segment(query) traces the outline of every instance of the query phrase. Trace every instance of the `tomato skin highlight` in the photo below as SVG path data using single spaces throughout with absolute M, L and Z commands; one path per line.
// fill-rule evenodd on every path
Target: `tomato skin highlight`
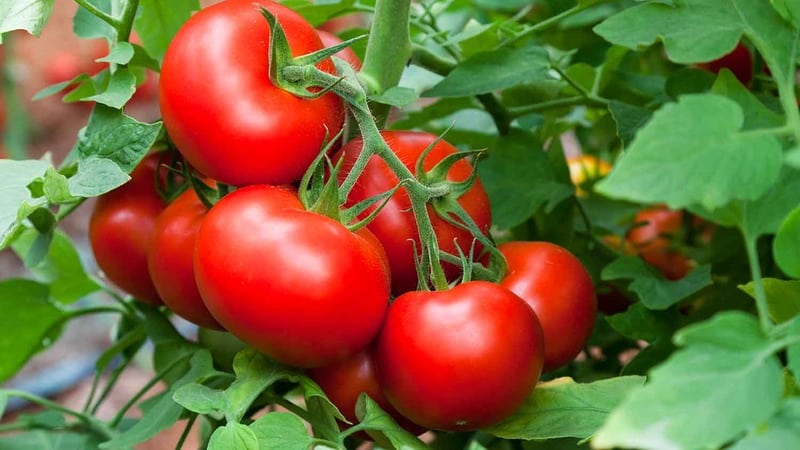
M 415 246 L 418 252 L 421 245 L 414 216 L 411 210 L 411 202 L 405 189 L 400 188 L 388 201 L 372 222 L 366 226 L 378 239 L 386 250 L 392 274 L 392 292 L 396 295 L 417 289 L 418 280 L 415 265 Z M 348 197 L 347 204 L 351 205 L 387 191 L 395 187 L 399 181 L 382 159 L 374 155 L 369 160 L 364 171 Z M 413 173 L 416 163 L 423 151 L 436 140 L 437 136 L 426 132 L 404 131 L 382 131 L 381 135 L 392 150 Z M 474 237 L 470 232 L 447 222 L 436 214 L 429 204 L 428 210 L 441 250 L 458 256 L 456 241 L 464 254 L 469 254 Z M 480 181 L 476 179 L 472 187 L 457 200 L 480 229 L 487 233 L 491 222 L 491 214 L 488 197 Z M 340 156 L 344 158 L 340 177 L 343 181 L 361 152 L 363 141 L 359 137 L 345 144 L 334 160 Z M 424 160 L 424 170 L 429 170 L 445 157 L 458 151 L 455 147 L 441 139 Z M 459 182 L 468 179 L 473 171 L 472 165 L 462 158 L 452 166 L 447 175 L 447 181 Z M 449 280 L 457 278 L 462 272 L 457 265 L 444 263 L 443 267 Z M 482 246 L 476 244 L 476 255 Z M 375 208 L 369 208 L 365 216 Z
M 501 244 L 498 248 L 506 259 L 509 271 L 499 284 L 517 294 L 529 304 L 536 313 L 543 329 L 545 346 L 544 371 L 549 371 L 565 365 L 572 360 L 580 353 L 593 330 L 597 308 L 597 302 L 592 280 L 582 263 L 573 255 L 563 247 L 547 242 L 536 242 L 514 241 Z
M 160 77 L 159 101 L 166 131 L 188 162 L 206 176 L 236 186 L 261 183 L 272 184 L 292 183 L 298 180 L 322 148 L 326 137 L 335 135 L 342 127 L 345 110 L 343 102 L 333 92 L 316 99 L 302 99 L 273 85 L 269 78 L 269 51 L 270 29 L 258 6 L 263 6 L 275 15 L 285 30 L 293 55 L 298 56 L 322 49 L 321 41 L 313 27 L 291 9 L 267 0 L 228 0 L 200 10 L 183 25 L 171 42 L 165 54 Z M 325 60 L 317 67 L 330 73 L 336 73 L 332 60 Z
M 377 342 L 376 359 L 379 380 L 390 403 L 403 415 L 419 425 L 432 429 L 451 431 L 462 431 L 478 429 L 500 422 L 516 410 L 532 392 L 541 374 L 544 354 L 542 329 L 536 316 L 526 302 L 510 291 L 498 285 L 483 281 L 473 281 L 456 286 L 448 291 L 414 291 L 401 295 L 391 305 Z
M 306 368 L 323 366 L 345 358 L 366 347 L 378 332 L 389 301 L 389 276 L 383 250 L 366 229 L 353 233 L 333 219 L 304 210 L 295 192 L 287 188 L 265 185 L 253 185 L 238 190 L 224 197 L 212 207 L 200 226 L 195 248 L 194 263 L 196 280 L 204 303 L 219 323 L 244 342 L 284 364 Z
M 133 171 L 129 181 L 118 188 L 99 197 L 90 218 L 89 229 L 89 239 L 96 262 L 107 278 L 119 287 L 139 300 L 154 305 L 160 305 L 162 302 L 154 286 L 147 267 L 147 253 L 157 218 L 168 205 L 155 189 L 156 173 L 161 155 L 156 153 L 145 157 Z
M 203 302 L 195 281 L 193 261 L 195 242 L 200 225 L 208 210 L 199 198 L 194 190 L 189 189 L 177 197 L 157 218 L 152 235 L 148 253 L 148 269 L 155 288 L 163 302 L 176 314 L 189 321 L 202 327 L 220 330 L 224 329 L 212 316 Z

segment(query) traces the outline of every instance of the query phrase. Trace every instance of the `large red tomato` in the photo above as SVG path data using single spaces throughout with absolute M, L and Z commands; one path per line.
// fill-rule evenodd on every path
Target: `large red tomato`
M 238 190 L 224 197 L 212 207 L 200 226 L 195 247 L 195 276 L 203 300 L 212 314 L 226 329 L 246 343 L 282 363 L 300 367 L 318 367 L 343 359 L 366 347 L 378 332 L 389 301 L 389 275 L 383 250 L 378 242 L 365 228 L 354 234 L 337 221 L 303 209 L 296 193 L 286 188 L 264 185 L 253 185 Z
M 168 205 L 156 190 L 156 171 L 161 158 L 161 154 L 150 154 L 131 172 L 131 180 L 120 187 L 98 198 L 90 218 L 89 237 L 92 250 L 97 263 L 108 279 L 139 300 L 153 304 L 160 304 L 161 300 L 151 280 L 147 265 L 147 253 L 157 217 Z
M 512 291 L 528 302 L 536 313 L 543 328 L 545 347 L 544 370 L 548 371 L 560 367 L 573 359 L 581 352 L 592 332 L 597 310 L 596 299 L 592 279 L 580 261 L 566 249 L 548 242 L 528 242 L 516 241 L 502 244 L 498 247 L 508 263 L 508 274 L 500 281 L 500 285 Z
M 291 183 L 299 179 L 322 148 L 326 135 L 333 136 L 341 129 L 344 117 L 344 103 L 334 94 L 330 93 L 316 99 L 300 98 L 273 85 L 269 78 L 269 55 L 270 29 L 259 8 L 263 6 L 276 16 L 284 29 L 294 55 L 306 54 L 323 48 L 320 39 L 313 27 L 294 11 L 267 0 L 229 0 L 202 9 L 185 23 L 172 40 L 164 56 L 160 79 L 160 107 L 167 132 L 187 161 L 205 175 L 228 184 L 241 185 L 262 183 L 273 184 Z M 335 69 L 331 60 L 319 64 L 320 69 L 333 73 Z
M 382 243 L 388 256 L 392 275 L 392 292 L 398 294 L 417 289 L 418 280 L 415 264 L 415 249 L 419 251 L 420 243 L 416 221 L 411 210 L 411 202 L 405 189 L 399 189 L 389 200 L 368 227 Z M 346 202 L 350 205 L 390 190 L 398 184 L 398 179 L 378 156 L 372 156 Z M 392 150 L 412 172 L 423 151 L 436 140 L 436 136 L 429 133 L 409 131 L 382 131 L 382 136 Z M 474 238 L 470 232 L 446 221 L 434 213 L 429 205 L 430 215 L 440 248 L 445 252 L 458 255 L 457 245 L 464 254 L 469 254 Z M 481 230 L 487 233 L 491 222 L 490 207 L 488 197 L 480 181 L 476 179 L 475 184 L 457 200 Z M 364 142 L 359 138 L 348 142 L 341 150 L 343 164 L 339 179 L 343 180 L 351 169 L 361 151 Z M 433 148 L 422 163 L 427 171 L 440 161 L 459 150 L 441 139 Z M 448 181 L 459 182 L 468 179 L 474 169 L 468 161 L 462 159 L 452 166 L 447 175 Z M 446 263 L 444 267 L 449 279 L 455 279 L 460 273 L 460 267 Z
M 414 291 L 401 295 L 391 305 L 377 342 L 376 359 L 379 381 L 392 405 L 403 415 L 419 425 L 433 429 L 458 431 L 478 429 L 500 422 L 518 408 L 533 390 L 541 374 L 544 355 L 542 329 L 535 315 L 525 301 L 507 289 L 489 282 L 475 281 L 459 285 L 448 291 Z
M 672 246 L 672 242 L 676 235 L 680 233 L 683 226 L 683 212 L 679 210 L 671 210 L 663 206 L 656 206 L 639 211 L 634 218 L 634 227 L 627 233 L 627 240 L 633 244 L 642 259 L 652 266 L 658 269 L 667 279 L 676 280 L 685 276 L 691 269 L 692 265 L 689 258 L 682 252 Z
M 153 230 L 148 256 L 148 269 L 154 285 L 162 300 L 173 312 L 187 320 L 203 327 L 218 329 L 222 329 L 221 325 L 212 316 L 201 299 L 195 280 L 193 262 L 194 247 L 199 227 L 208 210 L 206 206 L 202 203 L 194 190 L 189 189 L 173 201 L 158 217 Z

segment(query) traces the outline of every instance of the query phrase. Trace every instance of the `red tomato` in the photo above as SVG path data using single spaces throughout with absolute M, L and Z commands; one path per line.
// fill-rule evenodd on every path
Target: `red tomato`
M 93 76 L 107 67 L 107 63 L 103 62 L 97 62 L 96 60 L 107 55 L 109 51 L 107 40 L 101 39 L 94 39 L 90 41 L 81 41 L 81 45 L 74 48 L 66 48 L 58 51 L 47 63 L 44 69 L 44 75 L 47 82 L 52 84 L 70 80 L 82 73 Z
M 164 56 L 160 80 L 160 106 L 166 130 L 187 161 L 202 173 L 219 181 L 238 186 L 257 183 L 282 184 L 298 181 L 324 145 L 326 135 L 333 136 L 341 129 L 345 111 L 343 101 L 332 92 L 316 99 L 302 99 L 273 85 L 269 78 L 268 50 L 270 30 L 258 7 L 263 6 L 275 15 L 283 27 L 294 55 L 308 54 L 323 47 L 313 27 L 294 11 L 267 0 L 229 0 L 203 9 L 190 18 L 175 35 Z M 330 59 L 319 64 L 322 70 L 333 73 L 335 69 Z
M 361 60 L 352 48 L 353 47 L 346 47 L 346 48 L 334 54 L 348 63 L 355 71 L 359 71 L 362 66 Z M 344 42 L 339 37 L 332 33 L 319 29 L 317 31 L 324 47 L 330 47 Z
M 266 185 L 253 185 L 234 191 L 214 205 L 200 226 L 195 247 L 195 275 L 202 298 L 214 317 L 230 332 L 254 348 L 285 364 L 301 367 L 319 367 L 345 358 L 366 347 L 378 331 L 389 301 L 389 276 L 384 253 L 376 239 L 365 229 L 354 234 L 333 219 L 304 210 L 296 194 L 288 189 Z
M 193 323 L 206 328 L 222 329 L 221 325 L 215 320 L 201 299 L 195 280 L 193 264 L 194 248 L 198 229 L 208 210 L 202 203 L 194 190 L 189 189 L 178 197 L 160 214 L 155 223 L 148 254 L 148 269 L 154 285 L 162 301 L 176 314 Z
M 414 434 L 419 435 L 425 430 L 411 422 L 394 409 L 386 398 L 378 381 L 372 349 L 368 348 L 331 365 L 309 370 L 308 374 L 322 389 L 333 404 L 337 407 L 347 420 L 357 424 L 356 405 L 360 393 L 365 393 L 396 421 L 400 426 Z
M 697 66 L 715 73 L 719 73 L 721 69 L 726 68 L 730 70 L 743 85 L 749 86 L 753 77 L 753 62 L 749 51 L 745 45 L 739 43 L 731 52 L 716 60 L 700 64 Z
M 90 244 L 97 263 L 108 279 L 137 299 L 147 303 L 158 305 L 161 301 L 148 272 L 147 261 L 147 251 L 157 218 L 167 205 L 155 188 L 157 166 L 161 158 L 161 154 L 150 154 L 131 172 L 131 180 L 118 188 L 99 197 L 90 218 L 89 231 Z
M 542 370 L 543 356 L 543 339 L 541 326 L 531 308 L 519 297 L 503 287 L 485 281 L 474 281 L 458 285 L 449 291 L 416 291 L 403 294 L 392 303 L 377 342 L 376 359 L 379 380 L 389 401 L 403 415 L 419 425 L 433 429 L 453 431 L 473 430 L 500 422 L 518 408 L 534 389 Z
M 508 273 L 499 284 L 515 293 L 528 302 L 538 317 L 543 329 L 545 346 L 544 370 L 549 371 L 564 365 L 576 357 L 584 347 L 593 330 L 597 308 L 595 293 L 591 278 L 582 263 L 571 253 L 558 245 L 546 242 L 528 242 L 516 241 L 502 244 L 498 247 L 508 263 Z
M 417 289 L 418 279 L 415 267 L 415 250 L 420 248 L 417 223 L 411 210 L 411 202 L 405 189 L 400 189 L 391 198 L 368 227 L 383 245 L 388 256 L 392 275 L 392 290 L 396 295 Z M 390 190 L 398 184 L 398 179 L 378 156 L 372 156 L 346 202 L 350 205 Z M 382 135 L 389 146 L 412 172 L 420 156 L 427 147 L 436 140 L 436 136 L 429 133 L 409 131 L 383 131 Z M 474 238 L 471 233 L 438 217 L 429 205 L 430 215 L 440 248 L 445 252 L 458 255 L 457 245 L 468 255 Z M 477 179 L 471 189 L 461 196 L 458 201 L 482 231 L 487 233 L 491 222 L 491 216 L 488 196 Z M 361 152 L 363 141 L 359 138 L 348 142 L 341 150 L 340 156 L 344 157 L 340 180 L 344 179 Z M 424 167 L 427 171 L 444 158 L 458 151 L 455 147 L 441 139 L 424 160 Z M 470 163 L 462 159 L 453 165 L 447 175 L 448 181 L 458 182 L 466 180 L 474 170 Z M 461 274 L 460 267 L 446 263 L 444 267 L 449 279 L 454 279 Z M 481 251 L 479 245 L 475 251 Z
M 683 212 L 669 209 L 662 205 L 638 211 L 633 222 L 637 225 L 627 233 L 627 240 L 632 243 L 642 257 L 647 263 L 661 271 L 665 278 L 672 280 L 676 280 L 685 276 L 691 269 L 692 264 L 686 255 L 671 245 L 676 234 L 680 233 L 683 226 Z

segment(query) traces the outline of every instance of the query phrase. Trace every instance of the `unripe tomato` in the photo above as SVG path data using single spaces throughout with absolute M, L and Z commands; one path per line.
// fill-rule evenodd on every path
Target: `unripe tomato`
M 119 287 L 139 300 L 156 305 L 161 304 L 161 300 L 151 280 L 147 265 L 147 252 L 157 218 L 168 204 L 159 194 L 156 188 L 156 173 L 161 155 L 156 153 L 148 156 L 134 169 L 128 182 L 116 189 L 99 197 L 90 218 L 89 229 L 89 239 L 96 262 L 107 278 Z
M 176 314 L 193 323 L 205 328 L 223 329 L 210 313 L 202 300 L 195 281 L 193 261 L 195 243 L 198 229 L 208 210 L 199 198 L 194 190 L 189 189 L 176 198 L 158 217 L 155 223 L 148 253 L 148 269 L 155 288 L 163 302 Z
M 660 270 L 666 279 L 675 280 L 682 278 L 691 270 L 692 264 L 689 258 L 681 251 L 673 247 L 672 242 L 676 235 L 680 233 L 683 226 L 683 212 L 679 210 L 671 210 L 661 205 L 639 211 L 634 218 L 635 226 L 627 234 L 627 240 L 633 244 L 642 259 L 652 266 Z
M 474 430 L 498 423 L 515 411 L 531 393 L 541 374 L 544 354 L 542 330 L 538 320 L 528 304 L 514 293 L 496 284 L 482 281 L 474 281 L 458 285 L 447 291 L 414 291 L 403 294 L 392 303 L 377 342 L 376 361 L 379 381 L 390 403 L 403 415 L 419 425 L 432 429 L 454 431 Z
M 560 367 L 574 359 L 584 347 L 593 330 L 597 308 L 596 297 L 591 277 L 581 262 L 572 254 L 562 247 L 548 242 L 530 242 L 517 241 L 501 244 L 498 248 L 508 263 L 508 272 L 499 284 L 517 294 L 529 304 L 536 313 L 544 332 L 544 370 L 548 371 Z
M 377 240 L 365 228 L 353 233 L 340 223 L 328 217 L 304 210 L 295 192 L 285 188 L 266 185 L 253 185 L 233 191 L 215 204 L 201 223 L 196 242 L 194 258 L 195 276 L 202 299 L 216 320 L 234 335 L 254 348 L 285 364 L 305 368 L 324 366 L 346 358 L 365 348 L 377 334 L 388 306 L 389 294 L 389 275 L 384 252 Z
M 390 198 L 377 215 L 367 226 L 375 235 L 386 250 L 392 274 L 392 292 L 396 295 L 417 289 L 418 279 L 415 264 L 415 247 L 418 252 L 421 246 L 416 222 L 411 207 L 411 201 L 405 189 L 401 188 Z M 391 190 L 399 181 L 380 157 L 372 155 L 347 200 L 349 206 Z M 382 131 L 381 135 L 394 153 L 413 172 L 418 159 L 428 146 L 438 138 L 431 133 L 408 131 Z M 428 206 L 432 224 L 441 250 L 458 256 L 458 248 L 465 254 L 469 254 L 474 238 L 470 232 L 441 218 Z M 487 233 L 491 222 L 489 199 L 480 181 L 476 179 L 471 188 L 457 200 L 473 220 L 479 229 Z M 344 145 L 339 155 L 343 158 L 340 180 L 344 180 L 362 151 L 363 140 L 357 138 Z M 433 148 L 423 162 L 424 170 L 431 170 L 439 161 L 459 151 L 446 141 L 440 140 Z M 455 163 L 447 174 L 447 181 L 458 182 L 467 180 L 475 168 L 467 161 L 463 159 Z M 461 268 L 453 264 L 443 264 L 448 279 L 453 280 L 461 274 Z M 477 245 L 476 252 L 480 252 L 481 246 Z M 373 206 L 364 215 L 374 210 Z
M 164 125 L 170 137 L 188 162 L 206 176 L 236 186 L 261 183 L 274 184 L 292 183 L 300 179 L 325 143 L 325 139 L 338 134 L 346 117 L 343 101 L 332 92 L 315 99 L 301 98 L 274 85 L 269 76 L 269 56 L 270 26 L 259 10 L 262 6 L 274 14 L 284 30 L 293 56 L 311 53 L 323 47 L 314 27 L 291 9 L 268 0 L 228 0 L 202 9 L 185 22 L 172 40 L 164 56 L 160 79 L 160 105 Z M 327 59 L 317 66 L 322 70 L 334 74 L 333 61 Z

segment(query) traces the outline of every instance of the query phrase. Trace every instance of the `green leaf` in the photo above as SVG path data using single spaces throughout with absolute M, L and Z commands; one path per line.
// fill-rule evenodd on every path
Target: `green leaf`
M 47 286 L 30 280 L 12 279 L 0 280 L 0 308 L 3 312 L 0 317 L 0 352 L 3 356 L 0 360 L 0 381 L 4 381 L 14 375 L 28 360 L 33 354 L 45 346 L 44 340 L 49 334 L 53 328 L 65 319 L 65 313 L 50 302 Z
M 660 338 L 671 335 L 677 327 L 680 319 L 677 312 L 673 310 L 669 310 L 662 312 L 658 312 L 648 308 L 641 302 L 632 304 L 626 311 L 605 318 L 615 331 L 628 338 L 634 340 L 644 340 L 648 342 L 652 342 Z
M 297 372 L 270 359 L 255 350 L 247 348 L 237 353 L 234 359 L 233 368 L 237 379 L 224 391 L 227 401 L 225 414 L 228 422 L 238 422 L 249 408 L 253 401 L 267 388 L 277 381 L 287 379 L 293 380 L 298 378 Z
M 259 450 L 260 447 L 258 437 L 252 429 L 245 425 L 238 423 L 229 423 L 224 426 L 217 428 L 211 436 L 208 445 L 208 450 Z
M 121 109 L 130 99 L 135 91 L 136 79 L 135 75 L 128 68 L 118 68 L 111 76 L 105 90 L 94 95 L 85 98 L 84 100 L 93 101 L 117 109 Z
M 173 396 L 174 401 L 188 410 L 199 414 L 206 415 L 219 411 L 224 411 L 226 405 L 224 396 L 222 391 L 197 383 L 189 383 L 178 388 Z
M 659 310 L 666 309 L 712 283 L 711 276 L 711 267 L 707 265 L 697 267 L 690 271 L 685 277 L 674 281 L 666 280 L 640 258 L 636 256 L 621 256 L 603 269 L 601 276 L 603 280 L 632 279 L 629 289 L 637 294 L 644 306 L 650 309 Z
M 800 278 L 800 252 L 797 251 L 800 249 L 800 207 L 797 207 L 785 217 L 779 228 L 772 245 L 774 259 L 782 271 L 793 278 Z
M 488 93 L 525 83 L 529 83 L 549 79 L 548 73 L 550 66 L 549 57 L 545 48 L 530 42 L 524 46 L 517 48 L 502 48 L 495 51 L 478 53 L 462 62 L 442 80 L 422 95 L 426 97 L 457 97 L 470 96 Z
M 768 310 L 771 318 L 778 323 L 786 322 L 800 314 L 800 281 L 790 281 L 771 278 L 763 278 L 762 282 L 766 293 Z M 750 282 L 740 288 L 752 297 L 755 298 L 754 289 L 755 291 L 754 282 Z
M 133 58 L 135 53 L 133 45 L 127 42 L 117 42 L 106 57 L 98 59 L 98 61 L 123 65 L 128 64 Z
M 780 364 L 770 350 L 770 342 L 763 334 L 756 319 L 746 313 L 728 312 L 719 314 L 709 321 L 685 329 L 676 336 L 676 342 L 687 347 L 674 353 L 665 363 L 652 370 L 649 380 L 644 387 L 633 390 L 611 414 L 592 440 L 592 448 L 634 447 L 644 449 L 678 449 L 717 448 L 746 431 L 752 429 L 773 415 L 780 403 L 783 389 L 783 377 Z
M 742 130 L 749 130 L 761 128 L 780 127 L 784 122 L 784 118 L 779 114 L 770 109 L 759 100 L 746 86 L 742 85 L 733 73 L 728 70 L 722 70 L 711 88 L 711 92 L 717 94 L 725 96 L 737 103 L 744 113 L 743 119 Z
M 174 0 L 167 2 L 156 0 L 139 0 L 139 12 L 133 26 L 140 38 L 143 46 L 152 57 L 160 61 L 164 54 L 168 45 L 183 23 L 191 16 L 192 12 L 200 9 L 199 0 Z
M 380 103 L 402 108 L 411 104 L 418 99 L 417 93 L 412 89 L 407 87 L 395 86 L 385 91 L 378 95 L 371 96 L 370 100 Z
M 741 132 L 744 118 L 741 108 L 732 100 L 713 94 L 686 95 L 676 103 L 668 104 L 655 113 L 651 121 L 641 129 L 630 147 L 617 162 L 613 171 L 596 185 L 597 191 L 610 197 L 644 203 L 666 203 L 671 209 L 680 209 L 697 203 L 711 210 L 725 205 L 736 199 L 755 200 L 767 191 L 779 176 L 782 159 L 781 147 L 775 136 L 746 134 Z
M 795 448 L 800 448 L 800 398 L 792 397 L 784 400 L 776 413 L 765 423 L 752 430 L 742 439 L 729 448 L 729 450 L 779 450 Z
M 507 136 L 498 137 L 488 152 L 488 157 L 478 163 L 478 173 L 489 196 L 494 220 L 499 228 L 510 228 L 524 222 L 544 205 L 551 208 L 570 196 L 574 191 L 574 186 L 557 181 L 549 160 L 546 154 L 533 136 L 515 129 Z
M 49 18 L 54 4 L 54 0 L 16 0 L 0 2 L 0 43 L 2 43 L 2 35 L 7 32 L 15 30 L 25 30 L 34 35 L 38 36 Z
M 638 376 L 612 378 L 588 383 L 576 383 L 570 378 L 562 378 L 547 382 L 539 383 L 523 405 L 510 417 L 499 424 L 484 430 L 494 435 L 507 439 L 548 439 L 562 437 L 575 437 L 583 439 L 590 437 L 598 430 L 609 414 L 633 388 L 642 386 L 646 378 Z
M 271 412 L 257 419 L 250 427 L 257 439 L 259 444 L 257 448 L 268 449 L 305 450 L 309 449 L 314 440 L 308 433 L 303 422 L 294 414 L 281 412 Z
M 183 407 L 173 400 L 173 396 L 176 390 L 184 385 L 204 379 L 215 372 L 213 368 L 210 353 L 206 350 L 199 350 L 193 354 L 190 361 L 189 370 L 173 383 L 152 402 L 142 406 L 143 412 L 142 417 L 120 435 L 102 444 L 99 448 L 109 450 L 131 447 L 139 443 L 147 441 L 160 432 L 169 428 L 180 419 L 184 411 Z
M 800 28 L 800 1 L 794 0 L 770 0 L 770 2 L 777 12 L 788 22 L 796 28 Z
M 67 177 L 61 174 L 53 167 L 49 167 L 44 175 L 43 184 L 43 192 L 48 201 L 53 204 L 66 203 L 70 203 L 77 200 L 70 192 Z
M 60 230 L 56 230 L 52 240 L 43 259 L 37 264 L 30 268 L 40 282 L 48 284 L 52 298 L 64 304 L 72 303 L 102 288 L 86 274 L 80 256 L 69 237 Z M 39 233 L 29 229 L 22 233 L 14 242 L 13 249 L 21 258 L 28 253 L 34 244 Z
M 609 103 L 609 110 L 617 126 L 617 134 L 622 141 L 624 147 L 629 147 L 639 129 L 643 127 L 648 122 L 652 116 L 652 112 L 643 108 L 614 100 Z
M 89 156 L 78 161 L 76 174 L 68 180 L 68 187 L 71 194 L 75 196 L 88 198 L 98 196 L 110 191 L 120 186 L 130 180 L 130 176 L 121 169 L 119 165 L 110 159 Z
M 39 201 L 35 201 L 28 187 L 32 182 L 44 176 L 50 165 L 44 161 L 32 160 L 19 161 L 8 159 L 0 159 L 0 249 L 7 247 L 14 234 L 19 228 L 22 222 L 35 208 L 34 203 L 39 204 Z
M 395 449 L 412 450 L 423 450 L 428 448 L 415 436 L 401 428 L 390 415 L 383 411 L 377 403 L 364 393 L 359 395 L 356 405 L 356 414 L 361 423 L 368 431 L 371 436 L 375 436 L 379 442 L 383 442 L 388 441 Z
M 57 450 L 96 449 L 100 441 L 96 435 L 84 432 L 77 432 L 53 430 L 33 430 L 11 435 L 5 434 L 0 441 L 0 450 Z
M 116 41 L 116 32 L 112 26 L 97 17 L 82 7 L 79 7 L 73 19 L 73 31 L 77 36 L 85 39 L 100 38 L 105 38 L 111 42 Z M 86 0 L 90 3 L 102 11 L 108 14 L 112 11 L 111 0 Z
M 335 440 L 339 434 L 339 426 L 337 420 L 347 423 L 347 419 L 343 416 L 336 406 L 330 401 L 316 382 L 307 377 L 299 377 L 300 385 L 303 391 L 304 398 L 315 436 L 321 437 L 327 439 Z

